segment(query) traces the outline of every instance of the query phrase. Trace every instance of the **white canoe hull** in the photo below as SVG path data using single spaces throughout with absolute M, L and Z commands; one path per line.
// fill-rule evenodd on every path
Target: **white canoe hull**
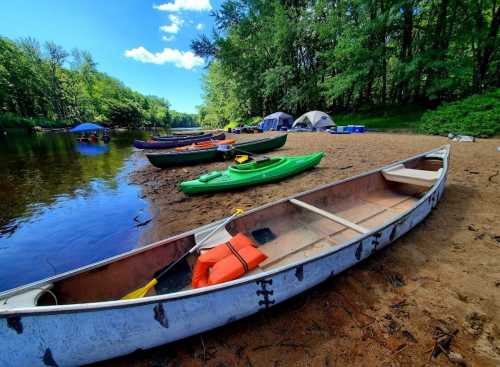
M 0 341 L 1 345 L 0 366 L 69 366 L 86 364 L 131 353 L 138 350 L 151 348 L 219 327 L 252 314 L 288 299 L 316 285 L 361 261 L 406 233 L 426 217 L 442 197 L 446 179 L 446 173 L 439 181 L 414 207 L 386 226 L 378 229 L 364 237 L 328 253 L 293 267 L 280 270 L 273 274 L 226 286 L 217 286 L 202 293 L 179 295 L 174 297 L 158 296 L 130 302 L 112 302 L 111 306 L 103 307 L 96 304 L 75 305 L 80 307 L 58 309 L 55 305 L 43 312 L 33 312 L 28 309 L 11 312 L 0 311 Z

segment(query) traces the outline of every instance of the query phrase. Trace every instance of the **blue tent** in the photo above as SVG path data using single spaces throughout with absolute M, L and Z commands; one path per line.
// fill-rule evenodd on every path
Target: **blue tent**
M 105 128 L 97 124 L 91 123 L 82 123 L 71 129 L 70 132 L 75 133 L 85 132 L 96 131 L 105 129 Z
M 266 116 L 263 120 L 258 126 L 264 131 L 271 130 L 278 130 L 282 127 L 291 128 L 293 121 L 293 117 L 290 115 L 283 112 L 277 112 L 270 115 Z

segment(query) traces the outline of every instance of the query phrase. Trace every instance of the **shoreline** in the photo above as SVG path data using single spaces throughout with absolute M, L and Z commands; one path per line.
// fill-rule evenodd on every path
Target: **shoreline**
M 189 197 L 177 191 L 177 185 L 183 180 L 195 177 L 208 170 L 224 169 L 230 162 L 220 162 L 161 170 L 147 164 L 130 175 L 130 181 L 139 185 L 154 214 L 150 228 L 145 229 L 149 243 L 228 216 L 235 207 L 253 208 L 320 185 L 346 178 L 431 149 L 447 143 L 452 144 L 450 173 L 444 197 L 432 214 L 412 231 L 380 253 L 324 283 L 267 311 L 188 339 L 106 362 L 99 365 L 140 366 L 169 362 L 180 365 L 206 365 L 262 366 L 274 363 L 280 365 L 420 365 L 447 366 L 451 364 L 443 354 L 429 361 L 429 354 L 436 328 L 458 329 L 450 349 L 462 355 L 468 365 L 494 366 L 500 363 L 500 230 L 500 194 L 500 164 L 499 139 L 481 139 L 474 143 L 456 143 L 442 137 L 401 134 L 376 133 L 341 135 L 310 133 L 290 133 L 285 148 L 266 154 L 270 156 L 305 154 L 320 150 L 327 154 L 317 168 L 279 182 L 230 192 Z M 274 135 L 274 133 L 233 135 L 238 140 Z

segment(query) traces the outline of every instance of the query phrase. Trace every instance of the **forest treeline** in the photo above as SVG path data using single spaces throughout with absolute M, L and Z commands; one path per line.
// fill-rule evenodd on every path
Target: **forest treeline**
M 14 127 L 30 125 L 37 125 L 49 127 L 69 125 L 82 121 L 93 121 L 113 125 L 136 127 L 143 126 L 191 126 L 197 123 L 194 115 L 172 111 L 167 100 L 154 96 L 145 96 L 125 86 L 122 82 L 97 70 L 97 65 L 89 52 L 76 49 L 69 52 L 53 42 L 48 42 L 41 46 L 35 39 L 29 38 L 14 41 L 0 36 L 0 127 Z
M 222 126 L 231 121 L 243 121 L 253 116 L 261 116 L 280 110 L 297 115 L 310 110 L 322 110 L 332 113 L 366 110 L 392 105 L 414 105 L 430 108 L 486 91 L 500 84 L 500 53 L 499 48 L 500 2 L 493 0 L 326 0 L 311 1 L 290 0 L 230 0 L 224 2 L 218 11 L 213 12 L 216 26 L 211 36 L 203 35 L 192 42 L 191 47 L 198 55 L 208 58 L 210 62 L 204 81 L 204 103 L 200 108 L 201 123 Z

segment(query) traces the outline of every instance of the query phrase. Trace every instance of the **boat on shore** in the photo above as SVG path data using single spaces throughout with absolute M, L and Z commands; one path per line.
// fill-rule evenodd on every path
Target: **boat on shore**
M 320 162 L 325 154 L 321 152 L 303 156 L 276 157 L 258 160 L 247 163 L 233 165 L 224 171 L 213 171 L 205 174 L 196 179 L 182 182 L 180 185 L 180 190 L 189 195 L 229 190 L 276 181 L 297 174 L 314 167 Z
M 133 146 L 137 148 L 142 149 L 166 149 L 184 146 L 190 145 L 199 142 L 211 140 L 221 140 L 225 139 L 225 133 L 220 133 L 216 135 L 208 134 L 204 136 L 196 137 L 190 137 L 172 138 L 171 140 L 161 141 L 150 141 L 134 140 Z
M 448 145 L 345 180 L 326 185 L 279 200 L 251 210 L 228 221 L 220 221 L 45 280 L 0 293 L 0 339 L 2 343 L 0 366 L 63 366 L 88 364 L 168 343 L 227 324 L 282 302 L 345 270 L 379 251 L 412 229 L 430 213 L 442 198 L 448 173 L 450 149 Z M 215 232 L 209 241 L 203 242 L 203 250 L 213 249 L 242 235 L 252 241 L 265 258 L 257 267 L 230 281 L 196 288 L 192 288 L 193 269 L 199 258 L 196 252 L 183 256 L 211 232 Z M 180 260 L 165 279 L 161 281 L 143 298 L 123 300 L 123 296 L 147 283 L 160 271 L 175 260 Z
M 152 135 L 151 140 L 158 141 L 167 141 L 178 140 L 196 138 L 211 137 L 214 135 L 211 133 L 198 132 L 194 132 L 192 133 L 188 133 L 184 134 L 178 133 L 173 133 L 172 135 L 160 136 L 153 136 Z
M 268 152 L 282 147 L 286 143 L 287 135 L 283 134 L 275 137 L 255 140 L 233 144 L 231 152 L 225 152 L 221 151 L 216 147 L 207 149 L 158 153 L 150 153 L 146 155 L 151 164 L 159 168 L 166 168 L 174 166 L 186 165 L 202 163 L 225 159 L 225 157 L 237 154 L 259 154 Z

